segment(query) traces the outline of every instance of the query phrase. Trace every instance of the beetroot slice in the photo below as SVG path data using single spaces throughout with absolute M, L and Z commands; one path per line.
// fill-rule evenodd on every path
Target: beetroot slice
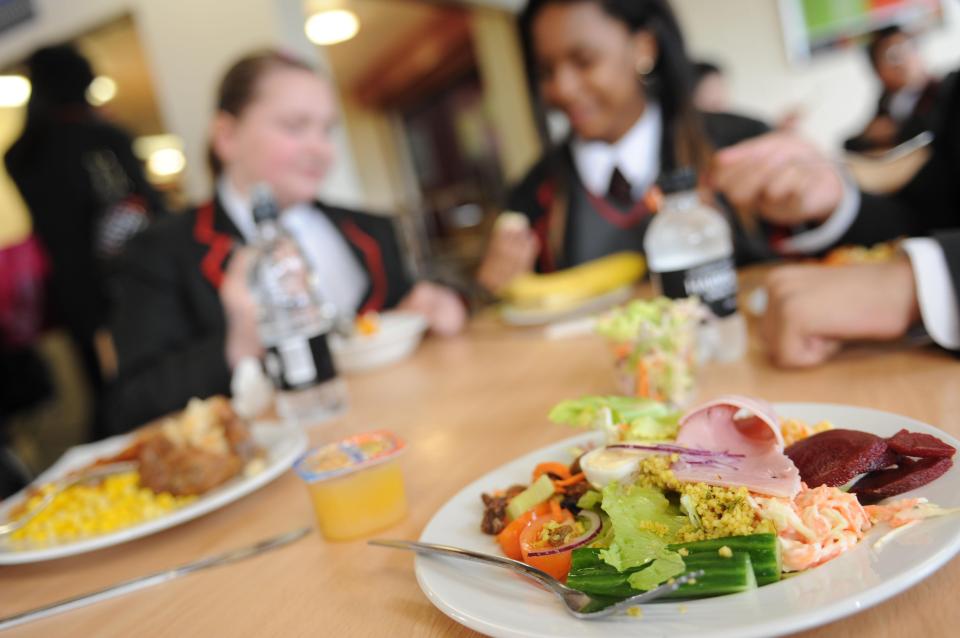
M 953 463 L 950 458 L 927 458 L 916 460 L 901 457 L 897 468 L 873 472 L 857 481 L 850 491 L 858 496 L 863 503 L 872 502 L 901 494 L 927 484 L 938 478 L 951 468 Z
M 935 458 L 950 458 L 956 453 L 956 449 L 933 435 L 922 433 L 912 433 L 903 429 L 887 440 L 889 447 L 899 454 L 912 457 Z
M 866 432 L 841 429 L 835 429 L 819 433 L 797 442 L 787 448 L 784 453 L 797 465 L 802 480 L 811 488 L 822 486 L 842 486 L 860 474 L 888 467 L 896 462 L 897 455 L 889 449 L 885 439 Z

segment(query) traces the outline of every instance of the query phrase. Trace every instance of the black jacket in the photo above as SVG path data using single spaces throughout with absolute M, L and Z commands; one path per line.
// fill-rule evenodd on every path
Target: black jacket
M 29 210 L 35 232 L 44 244 L 52 263 L 50 294 L 57 320 L 82 340 L 89 339 L 106 320 L 109 297 L 106 284 L 109 262 L 97 249 L 101 241 L 101 224 L 110 213 L 129 213 L 134 217 L 142 215 L 144 224 L 164 212 L 163 201 L 146 180 L 142 166 L 133 153 L 129 135 L 81 109 L 75 113 L 66 112 L 53 121 L 28 126 L 6 154 L 6 165 Z
M 930 160 L 901 191 L 892 196 L 862 195 L 861 207 L 856 219 L 839 243 L 870 244 L 906 236 L 932 236 L 943 248 L 957 295 L 960 302 L 960 78 L 958 71 L 944 81 L 952 87 L 945 99 L 942 116 L 934 130 L 933 152 Z
M 569 251 L 570 239 L 566 230 L 566 221 L 571 215 L 568 192 L 576 176 L 569 140 L 548 150 L 509 195 L 507 209 L 522 213 L 528 217 L 531 227 L 540 240 L 541 250 L 535 268 L 540 272 L 548 272 L 573 265 L 563 254 Z M 703 118 L 707 137 L 715 148 L 722 148 L 768 132 L 769 128 L 761 122 L 743 116 L 721 113 L 704 113 Z M 751 236 L 742 228 L 736 216 L 728 215 L 734 230 L 738 262 L 742 263 L 775 257 L 774 252 L 765 237 Z M 641 210 L 645 204 L 638 202 L 636 213 L 627 223 L 648 223 L 650 218 L 649 210 Z M 594 209 L 603 204 L 594 200 Z M 600 210 L 597 215 L 609 217 Z
M 183 407 L 190 398 L 229 393 L 230 372 L 225 359 L 225 318 L 218 292 L 230 254 L 243 238 L 217 200 L 183 215 L 172 216 L 137 237 L 129 246 L 119 277 L 119 295 L 111 328 L 118 360 L 118 375 L 110 390 L 107 409 L 110 429 L 118 433 Z M 411 287 L 392 222 L 387 218 L 321 205 L 321 209 L 339 230 L 366 271 L 371 284 L 358 311 L 378 310 L 395 306 Z
M 941 101 L 944 84 L 938 79 L 932 79 L 924 88 L 909 116 L 899 126 L 896 137 L 893 141 L 894 145 L 902 143 L 926 131 L 931 131 L 936 127 L 941 116 Z M 865 134 L 861 133 L 844 141 L 844 148 L 849 151 L 856 152 L 866 152 L 877 149 L 878 145 L 866 138 Z M 893 95 L 884 90 L 879 99 L 877 109 L 872 121 L 882 117 L 891 117 L 890 109 Z

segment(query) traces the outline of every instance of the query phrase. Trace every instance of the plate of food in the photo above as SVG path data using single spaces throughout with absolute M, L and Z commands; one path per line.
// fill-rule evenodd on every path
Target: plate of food
M 959 441 L 932 426 L 901 416 L 860 407 L 809 403 L 768 404 L 751 398 L 725 396 L 682 414 L 649 400 L 620 397 L 594 397 L 560 404 L 550 415 L 555 422 L 593 426 L 597 430 L 536 450 L 489 473 L 458 493 L 437 512 L 421 534 L 422 542 L 440 543 L 523 560 L 611 604 L 693 570 L 704 574 L 671 596 L 615 616 L 589 621 L 573 619 L 551 593 L 505 570 L 444 558 L 417 556 L 415 570 L 420 587 L 435 606 L 461 624 L 491 636 L 597 637 L 610 635 L 750 637 L 782 635 L 825 624 L 882 602 L 932 574 L 960 551 L 958 472 L 951 462 Z
M 383 313 L 366 313 L 356 318 L 353 335 L 346 337 L 334 334 L 331 338 L 331 348 L 337 369 L 343 372 L 351 373 L 371 370 L 395 363 L 408 357 L 415 351 L 428 327 L 426 319 L 421 315 L 415 313 L 399 311 L 391 311 Z
M 0 521 L 15 520 L 34 509 L 57 484 L 93 467 L 122 463 L 131 469 L 65 488 L 19 530 L 0 538 L 0 565 L 44 561 L 92 551 L 152 534 L 212 512 L 266 485 L 288 470 L 307 447 L 307 438 L 302 429 L 270 423 L 256 423 L 249 427 L 237 416 L 224 396 L 192 400 L 183 412 L 131 433 L 72 448 L 26 489 L 0 503 Z

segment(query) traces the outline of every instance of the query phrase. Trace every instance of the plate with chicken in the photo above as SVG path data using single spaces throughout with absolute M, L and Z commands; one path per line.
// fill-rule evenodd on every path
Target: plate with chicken
M 232 503 L 269 483 L 287 471 L 307 447 L 307 437 L 300 428 L 269 423 L 248 424 L 235 413 L 226 397 L 218 396 L 192 400 L 183 411 L 124 435 L 72 448 L 22 492 L 0 502 L 0 523 L 24 518 L 25 524 L 14 532 L 0 538 L 0 565 L 43 561 L 84 553 L 149 535 L 193 519 Z M 93 474 L 97 477 L 72 483 L 76 478 Z

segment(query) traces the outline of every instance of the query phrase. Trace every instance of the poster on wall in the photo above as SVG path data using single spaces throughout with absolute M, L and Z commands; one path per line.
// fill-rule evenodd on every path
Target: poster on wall
M 3 32 L 30 19 L 34 16 L 33 0 L 0 0 L 0 32 Z
M 821 53 L 862 43 L 870 33 L 887 26 L 898 25 L 911 32 L 919 32 L 943 23 L 942 0 L 779 0 L 780 15 L 787 57 L 791 63 L 802 63 Z

